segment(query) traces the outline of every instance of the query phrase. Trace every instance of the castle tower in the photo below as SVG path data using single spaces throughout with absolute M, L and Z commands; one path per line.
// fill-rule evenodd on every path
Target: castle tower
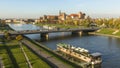
M 66 20 L 66 13 L 61 12 L 61 9 L 59 12 L 59 19 L 62 20 Z
M 78 15 L 79 19 L 83 18 L 82 17 L 82 12 L 79 12 Z
M 59 15 L 61 15 L 61 10 L 59 10 Z
M 85 19 L 85 13 L 80 12 L 78 13 L 79 19 Z

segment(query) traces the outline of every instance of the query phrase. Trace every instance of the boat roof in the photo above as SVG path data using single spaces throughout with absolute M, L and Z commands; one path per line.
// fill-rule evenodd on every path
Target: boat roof
M 100 55 L 102 54 L 97 52 L 95 53 L 90 54 L 94 57 L 102 56 Z

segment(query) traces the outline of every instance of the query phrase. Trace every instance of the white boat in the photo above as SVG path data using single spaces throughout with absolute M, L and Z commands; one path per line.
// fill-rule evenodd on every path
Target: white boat
M 82 60 L 87 63 L 92 64 L 101 64 L 102 63 L 101 54 L 97 52 L 95 53 L 90 53 L 89 50 L 83 48 L 71 46 L 72 45 L 62 43 L 58 43 L 60 44 L 57 44 L 57 50 L 72 57 L 76 59 Z

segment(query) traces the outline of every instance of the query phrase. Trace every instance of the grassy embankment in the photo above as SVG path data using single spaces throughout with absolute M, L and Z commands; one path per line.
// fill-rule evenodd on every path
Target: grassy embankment
M 49 54 L 50 56 L 54 57 L 56 60 L 60 61 L 65 64 L 64 64 L 69 66 L 69 68 L 77 68 L 78 66 L 75 64 L 68 61 L 67 61 L 63 59 L 57 55 L 51 52 L 51 49 L 43 45 L 43 44 L 40 43 L 39 44 L 37 44 L 37 42 L 35 42 L 35 41 L 28 38 L 25 38 L 28 39 L 31 43 L 35 44 L 35 46 L 34 47 L 38 48 L 40 51 L 44 52 L 44 53 Z M 79 66 L 79 68 L 82 68 Z M 42 45 L 40 46 L 40 45 Z M 40 45 L 39 44 L 40 44 Z M 42 46 L 42 47 L 41 47 Z
M 113 33 L 117 30 L 119 29 L 106 28 L 102 28 L 101 30 L 100 28 L 100 31 L 95 33 L 100 34 L 115 36 L 118 36 L 119 38 L 120 34 L 120 31 L 114 34 Z M 55 24 L 42 24 L 40 23 L 35 25 L 40 26 L 46 25 L 51 26 L 55 26 L 61 28 L 77 28 L 82 27 L 84 26 L 79 26 L 71 25 L 67 25 Z
M 0 57 L 2 57 L 2 61 L 5 67 L 8 68 L 12 68 L 13 66 L 13 65 L 10 58 L 8 54 L 5 46 L 4 45 L 3 43 L 2 45 L 3 40 L 4 39 L 0 38 L 0 43 L 1 41 L 0 46 Z M 9 30 L 8 26 L 0 26 L 0 31 Z
M 23 53 L 20 48 L 19 43 L 18 41 L 14 40 L 8 41 L 4 40 L 4 44 L 1 43 L 0 46 L 0 57 L 2 57 L 2 61 L 3 61 L 5 68 L 13 68 L 17 66 L 18 64 L 19 68 L 28 68 L 28 66 L 25 58 Z M 25 52 L 27 55 L 33 67 L 34 68 L 50 68 L 50 66 L 38 57 L 27 48 L 23 45 L 23 47 L 25 51 Z M 8 26 L 7 29 L 4 27 L 0 27 L 2 28 L 1 31 L 8 30 L 9 30 Z M 12 56 L 12 59 L 15 59 L 15 61 L 14 61 L 17 65 L 12 64 L 13 60 L 12 61 L 11 58 Z M 0 39 L 0 42 L 3 42 L 3 39 Z
M 100 29 L 100 31 L 96 32 L 96 33 L 108 35 L 116 36 L 120 36 L 120 31 L 114 34 L 113 33 L 117 30 L 119 29 L 106 28 L 102 28 L 104 29 Z
M 2 57 L 2 61 L 5 67 L 8 68 L 12 68 L 13 66 L 8 54 L 4 45 L 2 44 L 0 44 L 0 57 Z M 3 39 L 0 39 L 0 43 L 1 41 Z
M 36 58 L 28 55 L 28 57 L 29 59 L 33 59 L 34 60 L 34 62 L 31 61 L 32 64 L 35 62 L 36 64 L 33 65 L 33 68 L 51 68 L 47 64 L 45 64 L 46 63 L 41 60 L 40 62 L 38 59 L 36 61 L 38 61 L 38 63 L 37 62 L 36 63 L 34 59 Z M 37 46 L 37 48 L 38 48 L 46 53 L 50 54 L 51 56 L 54 56 L 57 60 L 63 62 L 64 64 L 68 65 L 70 68 L 74 68 L 74 66 L 69 64 L 68 62 L 65 61 L 65 60 L 62 60 L 56 56 L 56 55 L 52 54 L 51 53 Z M 25 59 L 21 59 L 20 60 L 18 59 L 17 62 L 19 62 L 18 64 L 21 68 L 27 66 L 24 63 L 27 63 L 25 62 Z M 13 51 L 15 51 L 18 50 L 19 47 L 19 45 L 18 48 L 15 50 L 15 49 Z M 63 27 L 62 25 L 57 25 Z M 33 55 L 33 54 L 30 54 L 30 55 Z M 15 55 L 15 56 L 18 56 L 18 55 Z M 23 63 L 20 63 L 20 62 L 23 62 Z M 11 45 L 12 47 L 13 45 Z M 21 56 L 23 56 L 23 54 Z M 20 56 L 18 58 L 20 58 Z M 11 52 L 14 53 L 14 52 Z M 14 57 L 17 58 L 17 57 Z M 24 60 L 22 61 L 22 60 Z M 39 66 L 39 65 L 41 65 Z M 51 25 L 52 26 L 52 25 Z M 15 40 L 14 41 L 15 41 Z M 12 50 L 12 49 L 11 50 Z M 25 50 L 26 51 L 26 50 Z M 18 52 L 17 52 L 18 53 Z M 14 55 L 14 54 L 13 55 Z M 34 59 L 33 59 L 34 58 Z M 34 67 L 35 66 L 35 67 Z
M 10 60 L 10 58 L 7 53 L 5 46 L 4 48 L 5 45 L 9 48 L 13 55 L 17 63 L 20 68 L 28 68 L 28 65 L 25 63 L 27 63 L 23 53 L 20 48 L 19 43 L 18 41 L 14 40 L 13 40 L 9 42 L 4 45 L 2 44 L 0 44 L 0 55 L 3 59 L 4 64 L 6 68 L 13 68 L 13 65 L 11 61 L 13 60 Z M 25 52 L 27 55 L 33 67 L 34 68 L 40 68 L 38 67 L 43 68 L 51 68 L 42 60 L 38 58 L 40 57 L 38 57 L 34 54 L 27 48 L 23 45 L 23 47 L 25 51 Z
M 17 63 L 20 67 L 21 68 L 26 68 L 27 66 L 25 58 L 23 54 L 20 49 L 19 44 L 20 43 L 15 40 L 12 41 L 6 44 L 10 49 L 13 54 L 14 58 L 15 58 Z M 40 60 L 38 60 L 39 58 L 30 51 L 28 51 L 29 49 L 28 50 L 25 46 L 24 48 L 27 55 L 30 60 L 31 64 L 32 62 L 33 68 L 50 68 L 44 61 Z M 70 68 L 74 68 L 74 64 L 69 64 L 69 62 L 67 62 L 64 60 L 62 60 L 57 56 L 39 47 L 40 49 L 41 50 L 42 50 L 51 55 L 52 56 L 54 56 L 57 60 L 61 61 L 65 64 L 70 66 Z M 53 25 L 50 24 L 50 26 L 56 26 L 60 28 L 76 28 L 76 26 L 69 26 L 59 25 L 53 24 L 55 25 L 51 24 Z M 9 65 L 8 63 L 9 67 L 8 65 L 9 68 L 13 67 L 12 63 L 7 53 L 6 54 L 8 60 L 9 58 Z M 6 67 L 6 62 L 4 62 L 4 63 Z M 32 56 L 33 55 L 35 56 Z

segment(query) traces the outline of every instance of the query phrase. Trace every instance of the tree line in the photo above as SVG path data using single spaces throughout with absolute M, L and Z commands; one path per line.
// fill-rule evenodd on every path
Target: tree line
M 112 28 L 116 29 L 120 29 L 120 18 L 100 18 L 96 19 L 88 18 L 87 19 L 73 20 L 75 19 L 63 20 L 65 21 L 61 20 L 59 20 L 55 21 L 57 20 L 53 21 L 47 20 L 40 22 L 41 23 L 53 24 L 57 24 L 56 23 L 58 24 L 67 25 L 67 24 L 69 25 L 82 26 L 89 27 L 90 24 L 93 23 L 97 25 L 99 27 Z
M 120 29 L 120 18 L 112 18 L 106 19 L 107 18 L 103 19 L 95 19 L 94 22 L 100 26 L 106 27 L 107 28 Z

